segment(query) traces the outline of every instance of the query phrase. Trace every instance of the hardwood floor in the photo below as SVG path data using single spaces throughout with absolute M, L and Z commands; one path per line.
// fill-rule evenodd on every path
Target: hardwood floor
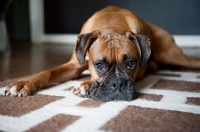
M 13 43 L 12 44 L 12 50 L 8 52 L 0 54 L 0 81 L 7 80 L 5 79 L 10 79 L 25 76 L 32 75 L 44 70 L 46 70 L 60 65 L 70 60 L 71 56 L 74 46 L 72 45 L 60 45 L 54 44 L 56 45 L 49 44 L 35 45 L 31 45 L 31 43 L 23 42 L 17 42 Z
M 14 42 L 16 43 L 12 43 L 12 50 L 8 52 L 4 53 L 0 53 L 0 82 L 9 79 L 25 76 L 29 76 L 37 73 L 41 71 L 49 69 L 60 65 L 69 61 L 70 58 L 74 47 L 73 45 L 66 45 L 50 44 L 32 45 L 31 43 L 27 42 Z M 194 57 L 195 58 L 200 58 L 200 47 L 198 48 L 183 48 L 183 51 L 190 56 Z

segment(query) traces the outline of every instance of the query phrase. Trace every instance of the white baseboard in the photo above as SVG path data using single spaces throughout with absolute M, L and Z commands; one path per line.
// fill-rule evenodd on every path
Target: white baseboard
M 183 47 L 200 47 L 200 35 L 173 35 L 174 38 L 178 46 Z
M 56 43 L 60 44 L 58 43 L 66 44 L 70 44 L 74 45 L 76 42 L 76 41 L 78 34 L 70 34 L 60 35 L 56 34 L 54 35 L 44 35 L 42 39 L 43 42 L 51 42 L 56 44 Z M 178 46 L 183 47 L 200 47 L 200 35 L 173 35 L 174 38 Z
M 43 42 L 51 42 L 56 44 L 57 43 L 68 44 L 72 44 L 73 46 L 76 42 L 78 34 L 68 34 L 62 35 L 57 34 L 53 35 L 44 35 L 42 39 Z

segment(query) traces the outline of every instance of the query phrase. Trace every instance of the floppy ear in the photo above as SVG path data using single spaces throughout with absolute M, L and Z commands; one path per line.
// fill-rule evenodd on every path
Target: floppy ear
M 150 40 L 147 36 L 143 35 L 130 32 L 127 32 L 126 35 L 129 39 L 132 39 L 130 40 L 136 43 L 136 47 L 139 48 L 138 51 L 140 55 L 141 61 L 141 67 L 143 67 L 146 62 L 147 62 L 150 57 L 151 52 L 150 45 Z
M 82 66 L 85 60 L 85 57 L 88 50 L 94 41 L 98 38 L 99 34 L 99 31 L 94 31 L 86 34 L 82 34 L 78 36 L 76 44 L 75 49 L 76 56 L 78 60 L 81 65 Z

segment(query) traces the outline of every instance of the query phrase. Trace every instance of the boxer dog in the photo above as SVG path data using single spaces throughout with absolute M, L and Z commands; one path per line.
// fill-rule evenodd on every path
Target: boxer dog
M 6 96 L 15 96 L 19 97 L 31 95 L 32 92 L 45 87 L 50 84 L 62 82 L 77 78 L 81 75 L 84 70 L 89 69 L 91 75 L 91 79 L 84 82 L 79 85 L 74 87 L 72 91 L 74 94 L 85 97 L 90 97 L 99 101 L 106 101 L 121 100 L 130 101 L 136 98 L 136 91 L 134 85 L 135 80 L 142 78 L 148 66 L 148 60 L 154 61 L 156 65 L 168 67 L 169 66 L 178 66 L 190 68 L 200 68 L 200 61 L 187 57 L 176 44 L 172 36 L 164 30 L 154 25 L 145 22 L 131 11 L 115 6 L 109 6 L 97 12 L 91 17 L 86 22 L 83 26 L 79 35 L 70 61 L 67 63 L 52 69 L 40 73 L 30 78 L 20 80 L 8 86 L 3 94 Z

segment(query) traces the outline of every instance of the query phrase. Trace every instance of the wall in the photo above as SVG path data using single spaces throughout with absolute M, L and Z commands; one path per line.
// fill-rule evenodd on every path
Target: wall
M 8 9 L 7 13 L 6 14 L 6 22 L 9 35 L 10 40 L 15 41 L 28 41 L 30 40 L 30 36 L 29 19 L 28 1 L 29 0 L 13 0 L 13 1 Z
M 146 21 L 157 25 L 163 28 L 172 34 L 185 35 L 189 35 L 200 34 L 200 0 L 141 0 L 97 0 L 99 1 L 93 0 L 44 0 L 44 27 L 45 33 L 50 34 L 59 33 L 57 34 L 74 33 L 78 33 L 80 30 L 83 23 L 96 11 L 108 5 L 115 5 L 123 7 L 133 11 Z

